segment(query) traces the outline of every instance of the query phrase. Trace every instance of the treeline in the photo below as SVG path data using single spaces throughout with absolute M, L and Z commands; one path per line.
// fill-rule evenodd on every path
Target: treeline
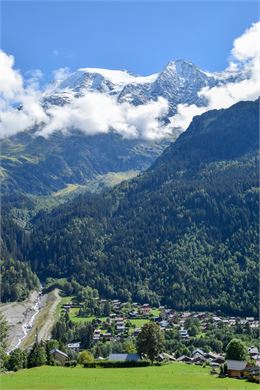
M 23 300 L 27 298 L 31 290 L 38 289 L 39 287 L 39 280 L 37 276 L 31 269 L 29 263 L 22 261 L 16 260 L 9 258 L 10 259 L 5 259 L 0 262 L 1 272 L 0 278 L 1 292 L 1 302 L 18 301 Z

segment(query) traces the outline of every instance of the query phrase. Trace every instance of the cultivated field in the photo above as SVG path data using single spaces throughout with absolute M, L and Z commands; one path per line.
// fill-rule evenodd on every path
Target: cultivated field
M 175 364 L 159 367 L 134 368 L 118 369 L 87 369 L 79 367 L 73 368 L 51 367 L 43 367 L 26 370 L 22 370 L 16 373 L 3 374 L 0 378 L 0 388 L 6 390 L 111 390 L 214 390 L 222 389 L 225 390 L 257 390 L 259 385 L 240 380 L 226 378 L 222 379 L 218 378 L 209 374 L 209 369 L 180 363 L 173 363 Z

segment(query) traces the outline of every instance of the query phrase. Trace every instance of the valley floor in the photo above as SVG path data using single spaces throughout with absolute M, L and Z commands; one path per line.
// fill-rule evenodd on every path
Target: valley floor
M 4 315 L 8 322 L 9 328 L 7 341 L 8 349 L 9 351 L 20 346 L 21 342 L 26 338 L 26 333 L 29 333 L 29 329 L 25 326 L 30 323 L 30 322 L 37 311 L 35 308 L 38 299 L 38 295 L 37 291 L 33 291 L 30 295 L 29 298 L 24 301 L 20 302 L 14 302 L 2 304 L 0 306 L 0 313 Z
M 22 347 L 24 350 L 35 342 L 36 328 L 38 329 L 39 340 L 46 340 L 50 338 L 52 328 L 57 318 L 56 313 L 58 305 L 61 299 L 57 288 L 49 293 L 41 296 L 35 291 L 30 294 L 29 298 L 21 302 L 15 302 L 3 304 L 0 305 L 0 313 L 2 313 L 7 320 L 9 325 L 8 340 L 7 338 L 8 352 L 15 348 Z
M 6 390 L 149 390 L 217 390 L 221 389 L 226 390 L 256 390 L 259 385 L 245 381 L 227 378 L 219 378 L 210 374 L 209 369 L 180 363 L 173 363 L 173 364 L 157 367 L 114 369 L 100 369 L 102 368 L 89 369 L 78 367 L 74 368 L 52 367 L 47 366 L 31 369 L 22 370 L 16 373 L 8 373 L 0 376 L 0 388 Z

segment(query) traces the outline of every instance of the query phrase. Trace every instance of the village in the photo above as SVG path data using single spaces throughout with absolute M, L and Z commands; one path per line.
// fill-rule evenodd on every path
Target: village
M 207 312 L 181 312 L 161 306 L 157 308 L 151 307 L 148 303 L 140 304 L 95 298 L 94 310 L 91 309 L 91 305 L 84 303 L 79 303 L 74 300 L 62 304 L 62 311 L 68 314 L 72 322 L 79 323 L 90 323 L 93 328 L 93 345 L 109 342 L 121 342 L 136 339 L 140 333 L 144 324 L 151 322 L 158 324 L 166 339 L 173 337 L 186 347 L 184 354 L 179 350 L 165 352 L 161 351 L 156 358 L 156 362 L 165 363 L 182 362 L 186 364 L 191 364 L 211 367 L 211 374 L 215 374 L 237 378 L 249 378 L 254 381 L 259 380 L 260 355 L 257 344 L 248 346 L 248 355 L 251 362 L 237 360 L 225 359 L 225 353 L 217 344 L 211 348 L 206 344 L 204 349 L 199 342 L 204 339 L 208 332 L 229 328 L 231 333 L 243 332 L 257 335 L 259 327 L 259 320 L 253 317 L 238 317 L 217 315 Z M 106 356 L 96 356 L 96 361 L 140 361 L 140 356 L 136 353 L 127 353 L 110 353 Z M 80 341 L 74 340 L 67 344 L 67 350 L 79 353 L 83 349 Z M 67 360 L 63 352 L 55 349 L 56 358 L 61 358 L 63 363 Z M 98 312 L 99 316 L 92 313 Z

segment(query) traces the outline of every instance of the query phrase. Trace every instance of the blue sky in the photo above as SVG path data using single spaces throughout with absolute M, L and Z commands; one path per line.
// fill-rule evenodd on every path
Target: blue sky
M 16 60 L 16 66 L 24 73 L 32 69 L 41 69 L 49 78 L 53 70 L 62 67 L 68 67 L 73 70 L 82 67 L 101 67 L 113 69 L 127 69 L 137 74 L 146 75 L 160 71 L 170 59 L 186 59 L 192 61 L 205 70 L 218 71 L 226 67 L 233 40 L 243 33 L 245 29 L 258 19 L 258 2 L 248 0 L 246 1 L 205 1 L 201 2 L 195 1 L 151 1 L 136 2 L 116 1 L 93 2 L 83 1 L 2 1 L 2 49 L 8 53 L 13 54 Z

